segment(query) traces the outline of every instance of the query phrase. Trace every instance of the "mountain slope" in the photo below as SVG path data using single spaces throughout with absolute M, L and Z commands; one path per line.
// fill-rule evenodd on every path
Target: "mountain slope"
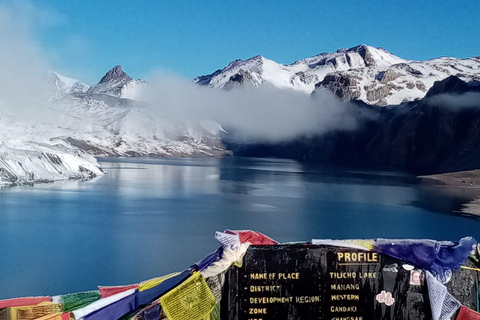
M 474 95 L 479 90 L 480 58 L 461 59 L 441 58 L 425 61 L 412 61 L 399 58 L 383 49 L 361 45 L 331 53 L 325 53 L 286 65 L 258 56 L 245 60 L 237 60 L 212 74 L 195 78 L 197 84 L 213 88 L 234 89 L 239 86 L 273 86 L 285 89 L 293 89 L 309 94 L 326 88 L 342 99 L 353 101 L 355 112 L 373 115 L 362 119 L 357 129 L 352 131 L 332 130 L 322 135 L 272 144 L 241 145 L 226 139 L 234 136 L 223 129 L 221 125 L 212 121 L 197 123 L 173 123 L 167 120 L 153 107 L 136 100 L 138 89 L 148 84 L 142 80 L 135 80 L 117 66 L 108 71 L 98 84 L 91 86 L 51 71 L 48 75 L 51 90 L 47 92 L 45 100 L 21 108 L 13 103 L 0 110 L 0 184 L 89 178 L 103 174 L 93 156 L 219 156 L 229 152 L 223 147 L 226 142 L 236 155 L 273 156 L 350 165 L 384 165 L 428 172 L 480 168 L 480 108 Z M 398 105 L 394 108 L 378 108 L 386 105 Z M 466 103 L 469 107 L 459 107 L 459 102 Z
M 224 149 L 218 138 L 205 130 L 200 126 L 175 126 L 166 121 L 154 112 L 136 101 L 99 94 L 85 94 L 66 97 L 53 103 L 53 108 L 62 114 L 81 120 L 83 127 L 58 133 L 71 143 L 83 149 L 96 156 L 216 156 L 224 153 Z
M 51 85 L 51 92 L 48 99 L 53 100 L 59 99 L 69 94 L 78 93 L 84 93 L 88 91 L 90 87 L 84 83 L 79 80 L 67 77 L 53 71 L 49 71 L 47 75 L 47 80 Z
M 382 48 L 376 48 L 365 45 L 360 45 L 352 48 L 340 49 L 333 53 L 324 53 L 286 65 L 258 56 L 245 60 L 235 60 L 224 68 L 211 74 L 195 78 L 194 82 L 207 87 L 230 89 L 240 85 L 271 85 L 281 88 L 289 88 L 302 91 L 306 93 L 311 93 L 317 88 L 328 88 L 341 98 L 347 100 L 359 100 L 371 105 L 377 105 L 381 106 L 394 105 L 423 98 L 435 81 L 443 80 L 451 75 L 456 75 L 467 82 L 479 78 L 480 70 L 480 58 L 461 59 L 449 58 L 441 58 L 425 61 L 419 61 L 405 60 L 395 56 Z

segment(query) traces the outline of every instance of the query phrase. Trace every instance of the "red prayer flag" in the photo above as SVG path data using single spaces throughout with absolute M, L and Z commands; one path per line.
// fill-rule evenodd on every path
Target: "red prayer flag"
M 278 242 L 259 232 L 257 232 L 250 230 L 225 230 L 225 233 L 236 234 L 238 234 L 240 242 L 242 243 L 249 242 L 253 245 L 274 245 L 278 244 Z
M 138 284 L 132 284 L 134 285 L 118 286 L 98 286 L 98 290 L 100 291 L 101 297 L 101 298 L 105 298 L 122 292 L 132 289 L 136 289 L 138 288 Z
M 457 316 L 456 320 L 480 320 L 480 313 L 474 311 L 464 306 L 461 306 L 460 311 Z
M 0 300 L 0 309 L 3 308 L 13 307 L 28 306 L 36 305 L 43 302 L 50 302 L 52 298 L 48 297 L 25 297 L 23 298 L 17 298 L 4 300 Z

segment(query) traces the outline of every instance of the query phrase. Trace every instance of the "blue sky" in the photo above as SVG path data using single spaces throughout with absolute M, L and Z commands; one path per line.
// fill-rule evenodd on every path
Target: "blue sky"
M 426 59 L 442 56 L 452 56 L 462 58 L 480 55 L 480 0 L 462 1 L 378 0 L 358 1 L 322 0 L 312 1 L 300 0 L 282 1 L 257 0 L 217 1 L 144 0 L 140 1 L 124 0 L 107 1 L 89 0 L 50 0 L 41 2 L 42 8 L 55 12 L 58 21 L 49 27 L 39 28 L 38 33 L 41 45 L 48 54 L 54 67 L 67 75 L 79 78 L 88 83 L 97 82 L 106 71 L 118 63 L 134 78 L 143 78 L 156 69 L 164 70 L 189 78 L 210 73 L 238 58 L 245 59 L 258 54 L 285 64 L 320 53 L 363 43 L 382 47 L 403 58 L 412 59 Z

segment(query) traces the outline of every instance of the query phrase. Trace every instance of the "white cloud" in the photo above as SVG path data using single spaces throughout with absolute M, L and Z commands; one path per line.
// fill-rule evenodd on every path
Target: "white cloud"
M 449 109 L 456 110 L 467 108 L 480 108 L 480 92 L 468 92 L 463 94 L 442 94 L 436 95 L 428 99 L 427 102 L 432 105 L 449 108 Z
M 48 89 L 45 77 L 48 69 L 48 64 L 40 47 L 35 39 L 34 31 L 34 27 L 46 24 L 51 19 L 51 14 L 46 11 L 38 10 L 29 2 L 16 2 L 8 2 L 0 5 L 0 37 L 1 41 L 0 60 L 0 107 L 3 112 L 15 111 L 17 113 L 37 102 L 44 96 Z
M 367 115 L 360 112 L 359 107 L 339 100 L 329 91 L 325 90 L 318 92 L 312 96 L 291 90 L 284 90 L 271 87 L 245 87 L 227 91 L 202 87 L 179 77 L 164 74 L 156 76 L 149 80 L 149 85 L 144 87 L 139 96 L 141 100 L 145 101 L 159 115 L 175 123 L 196 122 L 207 120 L 212 120 L 221 124 L 225 129 L 235 132 L 237 138 L 247 141 L 262 141 L 269 142 L 292 139 L 301 136 L 309 136 L 321 134 L 331 130 L 351 130 L 356 128 L 360 119 Z

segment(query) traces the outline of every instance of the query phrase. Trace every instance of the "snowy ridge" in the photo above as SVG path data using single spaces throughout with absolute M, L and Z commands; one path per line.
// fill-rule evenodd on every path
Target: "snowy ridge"
M 76 93 L 83 93 L 87 92 L 90 86 L 84 83 L 79 80 L 67 77 L 53 71 L 49 71 L 47 76 L 47 80 L 51 83 L 52 87 L 52 91 L 48 98 L 48 99 L 53 100 L 59 99 L 69 94 Z
M 360 100 L 372 105 L 386 106 L 423 98 L 435 81 L 443 80 L 451 75 L 456 75 L 468 82 L 479 78 L 480 74 L 480 60 L 476 58 L 465 59 L 447 58 L 441 58 L 424 61 L 415 61 L 402 59 L 381 48 L 376 48 L 365 45 L 360 45 L 352 48 L 340 49 L 333 53 L 324 53 L 286 65 L 258 56 L 245 60 L 236 60 L 224 68 L 211 74 L 195 78 L 194 82 L 208 87 L 217 88 L 231 89 L 239 85 L 271 85 L 281 88 L 289 88 L 302 91 L 309 94 L 319 87 L 330 89 L 342 99 L 351 100 Z

